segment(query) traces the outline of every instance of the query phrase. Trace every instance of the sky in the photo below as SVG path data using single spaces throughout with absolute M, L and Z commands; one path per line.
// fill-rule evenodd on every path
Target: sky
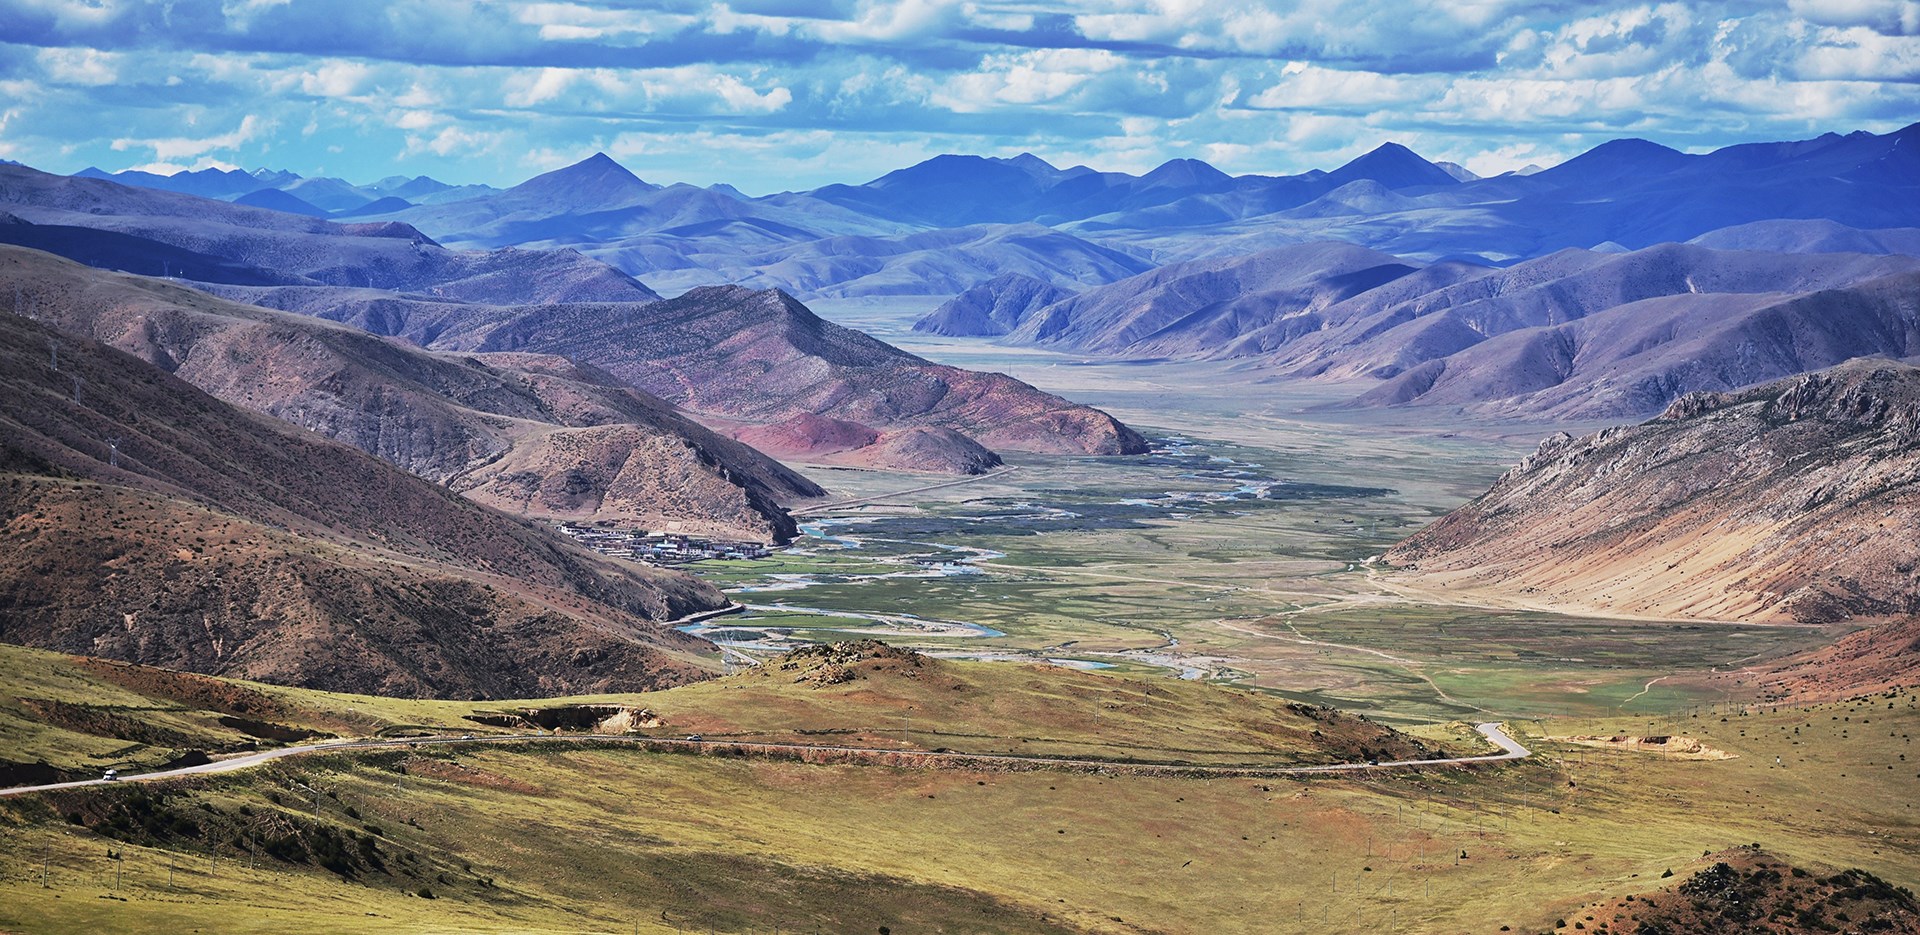
M 51 171 L 268 167 L 365 183 L 396 174 L 505 185 L 604 150 L 650 182 L 730 183 L 752 194 L 866 180 L 945 151 L 1008 156 L 1030 151 L 1058 165 L 1141 172 L 1172 158 L 1202 158 L 1233 174 L 1284 174 L 1334 166 L 1390 140 L 1485 174 L 1561 161 L 1611 138 L 1638 136 L 1690 151 L 1860 129 L 1884 133 L 1920 119 L 1920 0 L 1755 0 L 1651 4 L 1546 0 L 1095 0 L 1029 3 L 994 0 L 772 0 L 500 3 L 483 0 L 0 0 L 0 156 Z

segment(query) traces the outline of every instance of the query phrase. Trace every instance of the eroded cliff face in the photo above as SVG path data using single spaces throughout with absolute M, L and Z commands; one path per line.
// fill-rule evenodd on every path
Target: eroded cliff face
M 1578 439 L 1552 436 L 1486 494 L 1396 546 L 1384 556 L 1412 585 L 1473 591 L 1523 604 L 1674 618 L 1823 622 L 1920 614 L 1920 393 L 1920 369 L 1886 360 L 1862 360 L 1740 391 L 1688 395 L 1645 424 L 1610 429 Z

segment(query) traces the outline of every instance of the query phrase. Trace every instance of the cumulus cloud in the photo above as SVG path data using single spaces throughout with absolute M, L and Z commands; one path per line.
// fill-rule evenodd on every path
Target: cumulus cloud
M 247 115 L 241 119 L 238 126 L 229 132 L 207 137 L 177 137 L 150 139 L 114 138 L 109 147 L 116 152 L 145 149 L 150 150 L 157 159 L 162 161 L 198 157 L 216 151 L 231 151 L 256 139 L 264 128 L 263 122 L 253 115 Z
M 455 181 L 505 182 L 608 145 L 632 147 L 663 173 L 715 172 L 712 147 L 723 145 L 736 172 L 782 188 L 856 180 L 947 149 L 1010 155 L 1029 149 L 1054 161 L 1137 171 L 1181 155 L 1208 159 L 1234 172 L 1288 172 L 1327 167 L 1391 139 L 1484 172 L 1558 160 L 1617 135 L 1638 135 L 1694 150 L 1748 140 L 1798 138 L 1831 129 L 1893 130 L 1920 112 L 1920 0 L 1597 0 L 1075 0 L 537 0 L 168 0 L 6 0 L 8 28 L 0 38 L 0 77 L 8 154 L 59 171 L 100 164 L 268 161 L 305 173 L 323 164 L 363 178 L 427 170 Z

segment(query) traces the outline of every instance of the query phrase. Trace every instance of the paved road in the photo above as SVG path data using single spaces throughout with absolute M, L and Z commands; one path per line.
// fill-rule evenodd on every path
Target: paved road
M 627 742 L 653 749 L 698 751 L 704 748 L 737 748 L 795 755 L 829 753 L 880 761 L 906 752 L 917 759 L 947 760 L 959 764 L 1016 764 L 1087 770 L 1117 768 L 1134 773 L 1160 773 L 1174 775 L 1215 774 L 1242 776 L 1285 776 L 1506 761 L 1531 756 L 1531 752 L 1504 732 L 1499 722 L 1477 724 L 1477 730 L 1503 752 L 1479 756 L 1383 762 L 1364 762 L 1295 767 L 1251 767 L 1133 763 L 1006 755 L 881 749 L 861 747 L 722 740 L 697 741 L 615 735 L 486 735 L 388 740 L 340 741 L 286 747 L 228 758 L 199 765 L 121 777 L 114 781 L 99 779 L 0 789 L 0 797 L 118 783 L 155 781 L 188 776 L 234 772 L 292 756 L 450 744 L 494 744 L 528 742 Z

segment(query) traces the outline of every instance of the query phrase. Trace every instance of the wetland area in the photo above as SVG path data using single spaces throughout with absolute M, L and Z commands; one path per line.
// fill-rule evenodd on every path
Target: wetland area
M 1228 683 L 1408 724 L 1491 717 L 1595 716 L 1668 713 L 1738 694 L 1737 671 L 1755 660 L 1812 646 L 1823 638 L 1802 629 L 1721 622 L 1579 617 L 1405 592 L 1367 560 L 1484 489 L 1549 431 L 1537 425 L 1450 427 L 1323 408 L 1340 390 L 1261 392 L 1257 408 L 1246 405 L 1248 376 L 1204 364 L 1160 363 L 1146 382 L 1135 365 L 1092 361 L 979 341 L 914 335 L 900 324 L 912 306 L 878 301 L 830 307 L 828 313 L 939 361 L 1004 372 L 1103 407 L 1144 430 L 1154 446 L 1146 455 L 1102 458 L 1015 456 L 1006 469 L 961 484 L 925 489 L 925 478 L 836 468 L 810 468 L 845 506 L 811 513 L 793 547 L 764 559 L 695 565 L 746 609 L 687 629 L 725 644 L 731 657 L 767 658 L 801 643 L 878 638 L 942 657 L 1039 662 L 1135 675 Z

